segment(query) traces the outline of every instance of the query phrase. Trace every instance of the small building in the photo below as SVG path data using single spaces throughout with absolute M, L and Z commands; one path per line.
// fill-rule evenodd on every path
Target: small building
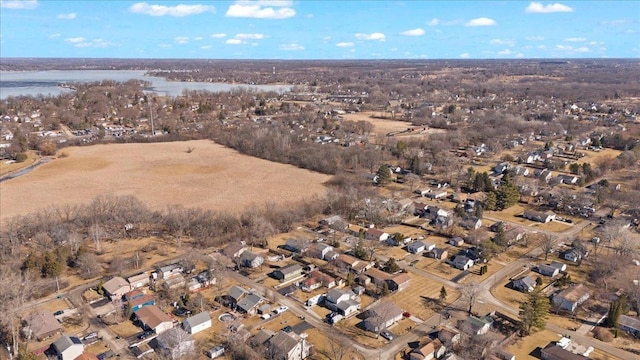
M 154 305 L 143 307 L 134 313 L 134 317 L 140 324 L 143 329 L 150 330 L 154 331 L 156 334 L 160 334 L 173 327 L 173 320 L 170 315 L 167 314 Z
M 618 322 L 618 328 L 624 331 L 637 338 L 640 338 L 640 320 L 637 318 L 625 315 L 621 315 Z
M 302 276 L 302 267 L 298 264 L 291 264 L 278 269 L 273 272 L 273 277 L 281 281 L 281 282 L 285 282 Z
M 131 310 L 131 312 L 135 312 L 144 306 L 148 306 L 155 305 L 155 298 L 142 292 L 141 290 L 137 289 L 128 293 L 123 296 L 123 300 L 127 303 L 127 305 Z
M 416 348 L 409 353 L 409 360 L 426 360 L 437 359 L 443 356 L 446 351 L 446 347 L 437 339 L 433 340 L 429 340 L 426 344 Z
M 225 347 L 222 345 L 217 345 L 207 351 L 206 354 L 209 359 L 213 359 L 217 358 L 221 356 L 225 353 Z
M 471 314 L 467 320 L 473 335 L 482 335 L 487 333 L 490 329 L 493 323 L 493 319 L 489 316 L 478 317 L 472 315 Z
M 560 262 L 554 261 L 553 260 L 550 264 L 550 266 L 551 266 L 558 269 L 561 273 L 562 272 L 566 271 L 566 264 Z
M 180 274 L 167 278 L 166 278 L 162 284 L 163 288 L 167 290 L 175 289 L 183 287 L 186 285 L 186 279 Z
M 365 238 L 369 240 L 385 241 L 389 238 L 389 234 L 381 230 L 374 228 L 370 228 L 365 231 Z
M 184 269 L 180 264 L 175 263 L 173 264 L 166 265 L 164 266 L 158 267 L 156 273 L 157 273 L 159 278 L 166 280 L 170 279 L 174 277 L 179 276 L 183 273 Z
M 552 277 L 556 276 L 559 272 L 560 270 L 557 268 L 553 266 L 545 264 L 541 264 L 534 268 L 536 272 L 537 272 L 542 275 Z
M 443 260 L 447 258 L 448 256 L 448 251 L 444 249 L 438 248 L 434 248 L 432 251 L 427 254 L 428 256 L 439 260 Z
M 462 246 L 464 244 L 464 240 L 460 237 L 456 237 L 451 239 L 450 239 L 446 242 L 449 244 L 458 247 Z
M 589 299 L 591 291 L 583 284 L 579 284 L 568 288 L 561 291 L 552 298 L 553 305 L 561 309 L 567 310 L 573 312 L 576 308 Z
M 386 280 L 388 287 L 390 291 L 401 291 L 409 287 L 411 279 L 410 275 L 407 273 L 401 273 L 391 277 L 391 278 Z
M 129 282 L 121 277 L 115 276 L 103 284 L 102 287 L 105 292 L 105 295 L 109 297 L 112 301 L 121 299 L 124 294 L 128 293 L 131 289 Z
M 128 278 L 127 279 L 130 285 L 131 289 L 135 289 L 146 286 L 150 283 L 150 278 L 149 274 L 145 273 L 140 273 L 142 274 L 135 275 Z
M 547 223 L 555 219 L 556 215 L 556 214 L 551 211 L 542 212 L 529 209 L 528 209 L 523 213 L 523 217 L 530 220 L 543 223 Z
M 30 316 L 27 320 L 27 333 L 30 334 L 29 338 L 33 337 L 39 341 L 43 340 L 57 334 L 62 330 L 62 326 L 57 320 L 51 312 L 47 311 L 37 311 Z
M 185 331 L 190 334 L 195 334 L 206 329 L 210 328 L 212 325 L 211 318 L 209 312 L 206 311 L 190 317 L 184 320 L 182 325 Z
M 246 250 L 242 252 L 243 253 L 239 256 L 240 262 L 240 264 L 245 267 L 252 268 L 256 268 L 263 264 L 264 262 L 264 258 L 248 250 Z
M 417 254 L 425 250 L 426 246 L 427 245 L 423 242 L 419 240 L 409 244 L 407 247 L 407 251 L 414 254 Z
M 242 243 L 238 242 L 234 242 L 229 244 L 222 250 L 223 255 L 231 259 L 233 259 L 237 258 L 246 250 L 246 246 Z
M 78 337 L 72 336 L 64 335 L 51 344 L 52 349 L 58 357 L 59 360 L 74 360 L 82 355 L 84 351 L 84 346 L 82 342 Z
M 292 332 L 280 331 L 267 340 L 266 345 L 268 354 L 274 354 L 276 355 L 275 359 L 282 360 L 301 360 L 309 357 L 311 345 L 306 339 L 306 334 L 298 335 Z
M 250 293 L 237 303 L 236 308 L 237 311 L 250 315 L 255 315 L 257 310 L 258 305 L 262 303 L 264 299 L 258 295 L 254 293 Z
M 464 255 L 456 255 L 452 263 L 453 266 L 458 269 L 463 270 L 467 270 L 473 266 L 475 264 L 473 260 Z
M 368 316 L 364 319 L 364 328 L 368 331 L 378 333 L 394 324 L 398 321 L 402 319 L 403 311 L 393 303 L 389 301 L 382 301 L 367 311 Z
M 186 332 L 181 328 L 172 328 L 162 333 L 152 340 L 152 345 L 156 350 L 157 352 L 170 359 L 175 360 L 181 359 L 195 352 L 195 342 L 192 336 Z
M 522 292 L 530 292 L 534 290 L 536 286 L 537 285 L 535 280 L 529 276 L 524 276 L 511 282 L 511 287 L 515 290 Z

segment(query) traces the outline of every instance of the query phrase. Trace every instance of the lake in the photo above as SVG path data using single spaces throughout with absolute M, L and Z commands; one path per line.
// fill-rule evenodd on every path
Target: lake
M 145 75 L 145 70 L 48 70 L 46 71 L 0 71 L 0 100 L 5 99 L 10 96 L 30 95 L 35 96 L 41 94 L 55 96 L 74 91 L 70 89 L 60 87 L 59 84 L 64 83 L 78 82 L 82 83 L 109 80 L 124 82 L 132 79 L 148 81 L 152 86 L 146 90 L 166 96 L 176 97 L 182 94 L 184 90 L 204 90 L 214 92 L 220 92 L 243 87 L 254 89 L 258 91 L 272 91 L 281 92 L 290 91 L 291 85 L 256 85 L 198 82 L 181 82 L 167 81 L 165 78 Z

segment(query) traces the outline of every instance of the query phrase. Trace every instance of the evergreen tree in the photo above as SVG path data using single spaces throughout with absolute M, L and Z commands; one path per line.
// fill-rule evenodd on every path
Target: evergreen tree
M 415 155 L 411 158 L 410 167 L 411 172 L 417 175 L 422 175 L 422 168 L 421 164 L 420 159 L 417 155 Z
M 508 173 L 503 176 L 502 181 L 496 193 L 496 208 L 499 210 L 503 210 L 510 207 L 518 202 L 519 197 L 519 193 L 517 188 L 510 175 Z
M 484 204 L 484 208 L 491 211 L 496 210 L 497 199 L 496 194 L 494 191 L 487 193 L 487 197 L 485 200 Z
M 377 171 L 376 174 L 378 178 L 377 182 L 379 186 L 384 186 L 388 184 L 391 180 L 391 173 L 389 167 L 385 165 L 381 165 Z
M 389 273 L 394 273 L 400 270 L 399 265 L 398 265 L 393 257 L 392 257 L 388 259 L 384 266 Z
M 503 224 L 499 224 L 496 230 L 496 234 L 493 239 L 493 242 L 498 245 L 502 247 L 507 247 L 508 243 L 507 242 L 506 235 Z
M 606 321 L 607 326 L 614 328 L 617 328 L 619 321 L 620 317 L 624 311 L 624 307 L 626 306 L 626 298 L 623 294 L 623 296 L 611 303 L 610 306 Z
M 543 292 L 540 287 L 536 287 L 532 292 L 528 293 L 524 301 L 521 303 L 519 315 L 521 320 L 521 331 L 527 335 L 545 328 L 551 305 L 549 300 Z
M 43 277 L 54 277 L 59 276 L 62 272 L 63 268 L 63 264 L 57 256 L 52 252 L 49 251 L 45 253 L 41 271 Z
M 490 192 L 494 191 L 494 188 L 493 183 L 487 172 L 483 172 L 481 176 L 482 177 L 483 185 L 483 191 L 486 192 Z
M 442 304 L 446 299 L 447 295 L 447 292 L 444 286 L 442 286 L 440 290 L 439 299 Z
M 382 283 L 381 290 L 381 295 L 383 296 L 387 296 L 389 293 L 390 291 L 387 283 L 386 281 Z

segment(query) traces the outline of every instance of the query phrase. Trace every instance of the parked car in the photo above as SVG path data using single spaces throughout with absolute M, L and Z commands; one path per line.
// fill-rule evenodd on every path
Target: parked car
M 53 313 L 54 316 L 59 316 L 64 314 L 64 310 L 59 310 Z
M 280 314 L 287 311 L 288 309 L 288 307 L 286 306 L 280 306 L 280 307 L 274 310 L 274 311 L 276 314 Z
M 261 319 L 266 320 L 270 318 L 271 318 L 271 314 L 270 313 L 266 313 L 261 315 Z
M 394 339 L 394 335 L 390 332 L 388 330 L 384 330 L 380 332 L 380 335 L 384 338 L 390 341 L 392 341 Z
M 178 307 L 175 311 L 174 309 L 174 314 L 177 316 L 183 317 L 191 315 L 192 312 L 191 311 L 187 309 L 182 307 Z
M 115 354 L 112 350 L 108 350 L 108 351 L 101 353 L 96 356 L 98 360 L 105 360 L 115 356 Z
M 286 333 L 288 333 L 292 331 L 292 327 L 291 326 L 287 326 L 283 328 L 282 327 L 282 331 Z

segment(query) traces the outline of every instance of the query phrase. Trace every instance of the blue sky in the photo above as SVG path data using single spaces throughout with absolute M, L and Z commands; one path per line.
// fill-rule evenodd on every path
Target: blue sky
M 191 58 L 234 59 L 376 59 L 421 58 L 425 59 L 462 58 L 640 58 L 640 1 L 502 1 L 289 1 L 285 0 L 225 1 L 184 0 L 180 1 L 96 1 L 0 0 L 0 56 L 5 57 Z

